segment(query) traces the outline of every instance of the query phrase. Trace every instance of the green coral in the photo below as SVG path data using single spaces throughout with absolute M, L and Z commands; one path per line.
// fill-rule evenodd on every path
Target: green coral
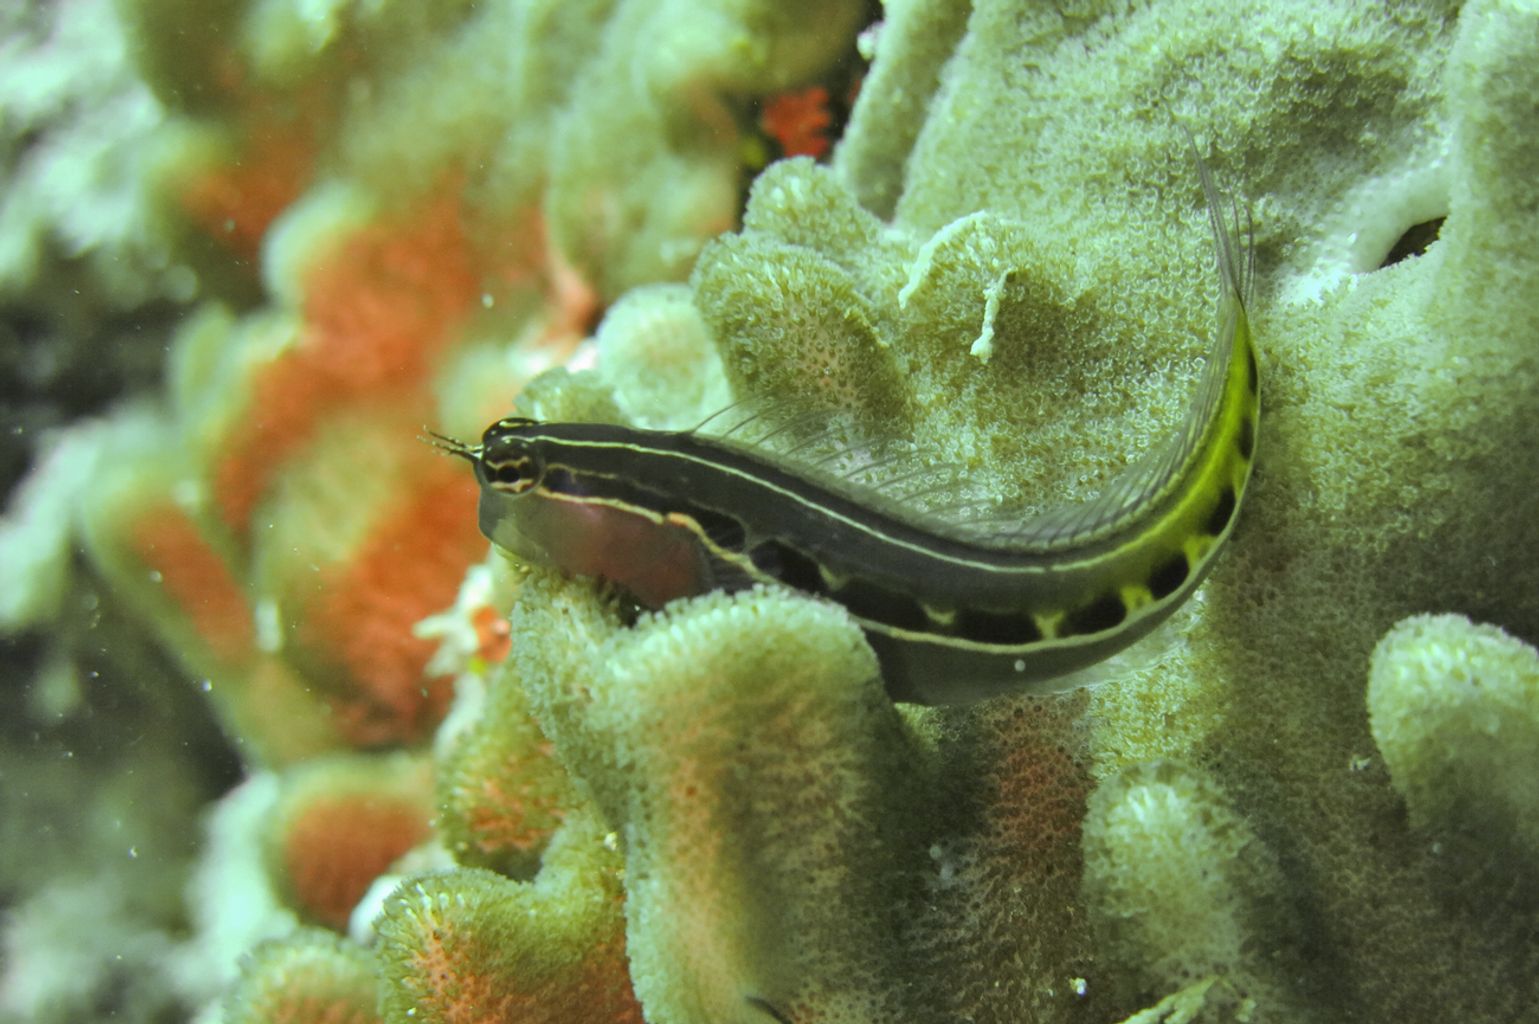
M 170 249 L 151 212 L 146 179 L 157 159 L 153 136 L 164 115 L 129 63 L 123 29 L 111 13 L 109 0 L 86 0 L 74 4 L 10 3 L 0 13 L 0 386 L 7 398 L 0 410 L 0 488 L 8 492 L 29 465 L 36 465 L 37 438 L 73 420 L 97 414 L 126 395 L 151 387 L 160 378 L 161 337 L 195 293 L 198 275 Z
M 518 672 L 562 760 L 620 834 L 627 856 L 627 934 L 633 982 L 654 1022 L 743 1019 L 747 1001 L 760 998 L 794 1015 L 803 1003 L 861 1020 L 901 1013 L 902 1001 L 882 981 L 902 961 L 900 895 L 890 888 L 906 876 L 888 861 L 915 855 L 888 841 L 900 795 L 878 781 L 895 777 L 911 756 L 859 631 L 843 612 L 763 589 L 701 599 L 622 631 L 583 587 L 536 578 L 514 613 L 514 644 L 528 653 Z M 808 946 L 807 935 L 828 936 L 828 942 Z M 720 635 L 734 638 L 730 648 L 713 642 Z
M 1405 799 L 1413 824 L 1467 848 L 1485 848 L 1479 858 L 1487 870 L 1532 869 L 1532 851 L 1539 850 L 1539 775 L 1532 770 L 1539 761 L 1539 652 L 1494 627 L 1475 625 L 1460 615 L 1416 616 L 1395 625 L 1374 650 L 1368 689 L 1369 723 L 1395 789 Z
M 385 1020 L 434 1024 L 476 1020 L 553 1024 L 579 1020 L 642 1024 L 640 1010 L 626 985 L 620 863 L 593 819 L 579 815 L 566 823 L 553 841 L 538 879 L 519 883 L 482 868 L 464 868 L 411 880 L 393 895 L 377 926 L 384 980 L 381 1004 Z
M 730 404 L 730 392 L 707 325 L 691 300 L 690 289 L 680 284 L 660 284 L 632 289 L 608 309 L 595 337 L 602 355 L 597 371 L 603 382 L 614 390 L 617 410 L 627 421 L 646 427 L 690 426 Z
M 571 105 L 554 141 L 548 209 L 556 242 L 608 300 L 630 286 L 684 277 L 697 255 L 701 238 L 730 228 L 736 210 L 738 153 L 730 143 L 738 134 L 728 95 L 780 90 L 818 72 L 837 56 L 847 37 L 857 28 L 862 5 L 851 0 L 832 2 L 749 0 L 701 6 L 687 2 L 620 3 L 605 28 L 597 55 L 575 79 Z
M 981 955 L 914 973 L 887 959 L 885 984 L 829 998 L 823 972 L 760 947 L 736 994 L 833 1019 L 901 1019 L 878 1001 L 900 991 L 908 1016 L 1069 1019 L 1076 976 L 1100 1020 L 1175 996 L 1261 1021 L 1339 1013 L 1424 1020 L 1428 1011 L 1504 1021 L 1534 997 L 1521 970 L 1532 913 L 1479 929 L 1445 900 L 1448 865 L 1397 823 L 1397 797 L 1373 763 L 1362 671 L 1382 631 L 1431 600 L 1497 616 L 1525 636 L 1539 629 L 1532 515 L 1509 495 L 1539 483 L 1533 386 L 1538 379 L 1532 178 L 1515 172 L 1531 149 L 1531 104 L 1539 19 L 1515 7 L 1473 4 L 1452 21 L 1427 8 L 1259 10 L 1220 4 L 1028 17 L 1004 3 L 977 6 L 936 90 L 924 59 L 910 69 L 927 115 L 910 151 L 873 170 L 859 113 L 831 168 L 781 163 L 757 181 L 741 232 L 705 250 L 691 283 L 739 395 L 852 407 L 856 417 L 917 439 L 1036 503 L 1089 496 L 1148 439 L 1172 430 L 1184 414 L 1215 291 L 1194 168 L 1174 119 L 1194 124 L 1217 176 L 1254 202 L 1259 279 L 1254 314 L 1264 358 L 1263 456 L 1240 530 L 1208 587 L 1166 631 L 1108 668 L 1060 742 L 1101 781 L 1087 814 L 1085 907 L 1104 943 L 1075 962 L 1000 941 L 999 921 L 965 909 L 990 904 L 1017 929 L 1039 928 L 1054 906 L 1009 863 L 953 859 L 1010 806 L 984 802 L 977 819 L 927 819 L 907 786 L 953 787 L 964 765 L 1001 792 L 1013 769 L 979 754 L 969 734 L 996 709 L 909 712 L 902 742 L 931 753 L 881 782 L 901 810 L 866 810 L 866 827 L 894 845 L 867 865 L 904 916 L 908 949 L 961 941 Z M 656 872 L 655 850 L 685 819 L 636 815 L 655 780 L 693 760 L 630 766 L 631 739 L 552 706 L 540 714 L 560 753 L 622 830 L 631 862 Z M 674 958 L 667 987 L 638 972 L 648 1009 L 664 1021 L 732 1011 L 720 963 Z M 711 932 L 725 938 L 756 919 L 744 890 L 806 875 L 790 857 L 767 868 L 758 858 L 710 885 L 743 914 Z M 744 722 L 731 757 L 812 837 L 827 821 L 754 760 L 754 723 Z M 670 647 L 668 677 L 686 678 L 759 642 L 726 621 L 693 648 Z M 1427 255 L 1379 268 L 1396 238 L 1430 213 L 1447 218 Z M 952 888 L 916 910 L 914 866 L 930 849 Z M 529 663 L 536 693 L 591 673 L 558 657 Z M 850 182 L 844 153 L 861 154 L 861 180 L 901 179 L 891 221 L 880 222 L 881 190 Z M 1128 808 L 1157 794 L 1163 820 L 1192 840 L 1171 848 Z M 653 921 L 635 915 L 630 932 L 637 964 L 652 963 Z M 771 680 L 744 659 L 725 692 L 753 693 Z M 1507 882 L 1492 870 L 1461 881 L 1463 891 L 1500 890 Z M 718 713 L 700 709 L 672 726 L 676 741 Z M 1173 759 L 1160 786 L 1138 781 L 1154 759 Z M 824 955 L 850 955 L 848 933 L 831 930 Z M 872 79 L 900 88 L 880 46 Z M 798 981 L 784 997 L 765 985 L 778 968 Z M 1060 950 L 1090 950 L 1089 938 L 1069 927 Z M 875 955 L 885 946 L 875 928 L 856 944 Z M 850 896 L 848 914 L 870 914 L 869 896 Z M 1210 932 L 1171 941 L 1195 918 Z M 854 778 L 841 800 L 858 800 L 866 780 Z
M 374 1024 L 382 1020 L 378 1011 L 379 981 L 372 957 L 361 947 L 344 942 L 328 932 L 302 928 L 286 938 L 266 942 L 253 949 L 239 982 L 228 995 L 222 1020 L 227 1024 L 300 1024 L 311 1021 L 325 1021 L 329 1024 Z
M 0 128 L 1 375 L 25 400 L 6 410 L 5 485 L 56 444 L 0 529 L 6 584 L 0 622 L 18 651 L 18 691 L 0 755 L 27 792 L 6 795 L 4 892 L 17 900 L 4 939 L 32 943 L 25 956 L 7 954 L 0 1004 L 38 1020 L 79 1019 L 99 993 L 120 992 L 114 1012 L 151 1019 L 212 1000 L 252 941 L 295 926 L 259 863 L 223 873 L 181 905 L 196 811 L 243 766 L 292 798 L 257 806 L 232 845 L 281 846 L 317 755 L 343 747 L 412 745 L 419 765 L 448 694 L 448 676 L 418 679 L 431 648 L 411 632 L 485 548 L 474 528 L 472 481 L 415 439 L 423 423 L 466 437 L 506 409 L 516 386 L 571 352 L 590 327 L 596 305 L 635 283 L 683 279 L 705 238 L 733 225 L 745 176 L 737 154 L 758 97 L 819 74 L 857 27 L 860 4 L 453 3 L 130 0 L 23 6 L 1 15 Z M 539 735 L 506 687 L 487 704 L 493 721 L 442 757 L 442 837 L 467 859 L 532 876 L 550 833 L 578 812 L 567 777 L 547 757 L 543 790 L 522 770 Z M 358 831 L 394 832 L 388 843 L 369 834 L 311 848 L 320 881 L 343 879 L 320 919 L 342 928 L 361 890 L 418 835 L 386 806 Z M 144 850 L 133 871 L 96 873 L 138 890 L 104 906 L 103 942 L 120 952 L 69 959 L 66 932 L 84 919 L 58 890 Z M 695 322 L 678 347 L 702 417 L 727 399 L 719 373 L 696 373 L 705 327 L 676 289 L 674 305 Z M 605 387 L 586 376 L 563 390 L 544 384 L 524 397 L 600 417 L 621 418 Z M 507 796 L 485 792 L 496 772 L 540 806 L 513 836 L 475 831 L 486 813 L 507 815 Z M 54 814 L 82 848 L 40 869 L 27 825 Z M 616 924 L 596 1002 L 635 1013 Z M 47 430 L 128 390 L 156 390 L 163 375 L 170 386 L 56 441 Z M 35 786 L 38 767 L 80 750 L 79 770 Z M 393 750 L 362 756 L 360 773 L 389 783 Z M 390 679 L 375 701 L 344 706 L 352 686 Z M 372 796 L 364 787 L 337 795 L 342 823 Z M 449 857 L 429 842 L 403 861 L 417 868 Z M 239 862 L 221 840 L 202 855 L 207 866 Z M 188 950 L 162 957 L 178 929 L 198 931 Z M 143 834 L 164 810 L 166 850 Z M 75 828 L 91 815 L 118 821 L 120 830 Z M 33 969 L 50 961 L 75 965 L 78 978 Z M 106 786 L 93 776 L 122 772 L 134 785 Z M 204 304 L 176 330 L 171 323 L 194 298 Z M 139 786 L 169 798 L 131 806 Z M 377 560 L 352 559 L 375 538 Z M 348 625 L 322 625 L 328 607 Z M 397 711 L 415 728 L 392 731 Z
M 171 257 L 146 216 L 144 177 L 154 151 L 146 137 L 160 123 L 161 111 L 130 65 L 122 27 L 102 0 L 93 0 L 64 15 L 42 5 L 12 4 L 0 16 L 0 101 L 5 113 L 0 130 L 0 298 L 29 305 L 47 299 L 55 316 L 68 315 L 67 302 L 95 307 L 94 312 L 129 310 L 171 291 L 186 300 L 195 280 L 188 267 L 173 268 Z M 79 290 L 67 301 L 59 286 L 68 280 Z M 77 312 L 72 319 L 83 327 L 93 320 Z
M 1134 766 L 1101 784 L 1089 801 L 1084 837 L 1086 901 L 1100 923 L 1107 949 L 1122 962 L 1140 968 L 1147 986 L 1167 992 L 1206 980 L 1222 980 L 1221 991 L 1240 1006 L 1264 1006 L 1271 1015 L 1290 1003 L 1289 983 L 1299 969 L 1300 923 L 1292 918 L 1287 886 L 1275 856 L 1203 773 L 1168 762 Z M 1210 1006 L 1217 1003 L 1217 993 L 1206 994 Z
M 453 736 L 439 762 L 437 783 L 438 817 L 436 824 L 443 842 L 461 864 L 491 868 L 511 877 L 525 878 L 534 875 L 549 839 L 575 801 L 569 777 L 552 755 L 550 745 L 530 715 L 528 696 L 510 671 L 511 662 L 496 674 L 476 701 L 467 725 Z

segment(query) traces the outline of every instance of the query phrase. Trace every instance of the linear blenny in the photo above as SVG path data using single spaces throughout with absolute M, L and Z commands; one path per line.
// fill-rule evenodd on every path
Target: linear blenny
M 1121 650 L 1165 619 L 1200 583 L 1233 527 L 1253 463 L 1259 415 L 1259 371 L 1245 308 L 1251 275 L 1249 255 L 1240 261 L 1238 211 L 1232 234 L 1208 172 L 1198 161 L 1222 280 L 1218 331 L 1189 413 L 1179 431 L 1090 501 L 1046 513 L 992 533 L 950 528 L 895 505 L 881 489 L 818 478 L 756 447 L 694 431 L 659 431 L 592 423 L 546 423 L 506 417 L 489 427 L 476 448 L 450 441 L 445 446 L 473 463 L 481 486 L 480 527 L 493 543 L 529 561 L 608 579 L 651 608 L 674 598 L 759 582 L 776 583 L 841 603 L 862 624 L 880 660 L 887 689 L 895 700 L 953 704 L 1006 693 L 1060 689 L 1053 681 Z

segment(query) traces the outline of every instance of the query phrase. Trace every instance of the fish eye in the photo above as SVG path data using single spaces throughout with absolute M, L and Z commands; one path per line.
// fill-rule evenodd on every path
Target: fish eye
M 517 493 L 527 489 L 534 484 L 538 475 L 537 467 L 529 456 L 520 456 L 506 461 L 485 461 L 482 466 L 484 482 L 501 490 Z

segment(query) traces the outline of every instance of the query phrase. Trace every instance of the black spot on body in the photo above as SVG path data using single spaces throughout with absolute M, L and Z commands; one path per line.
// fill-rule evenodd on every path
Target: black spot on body
M 855 577 L 838 590 L 836 599 L 854 615 L 865 620 L 911 631 L 933 631 L 933 624 L 919 602 L 910 595 L 892 591 Z
M 1204 528 L 1207 533 L 1213 536 L 1219 535 L 1228 524 L 1236 509 L 1236 496 L 1232 486 L 1226 486 L 1208 519 Z
M 1237 448 L 1242 458 L 1249 461 L 1253 455 L 1255 435 L 1252 419 L 1248 416 L 1242 421 L 1237 439 Z
M 767 541 L 756 546 L 752 552 L 752 559 L 756 567 L 791 587 L 813 595 L 826 596 L 827 590 L 823 576 L 816 561 L 796 549 L 777 541 Z
M 1044 638 L 1031 615 L 1025 612 L 997 612 L 972 609 L 959 611 L 954 628 L 957 635 L 976 642 L 1006 645 L 1020 645 L 1038 642 Z
M 732 516 L 701 508 L 694 508 L 686 512 L 698 525 L 704 535 L 713 543 L 723 550 L 734 551 L 742 551 L 746 538 L 746 532 L 742 522 Z
M 1158 600 L 1169 596 L 1177 591 L 1186 581 L 1189 571 L 1189 566 L 1184 553 L 1178 552 L 1158 565 L 1150 574 L 1147 584 L 1154 599 Z
M 1067 615 L 1060 630 L 1060 636 L 1074 636 L 1101 632 L 1115 627 L 1125 619 L 1127 610 L 1119 595 L 1114 593 L 1108 593 Z
M 1253 396 L 1257 394 L 1259 389 L 1259 371 L 1256 354 L 1253 346 L 1246 345 L 1247 385 L 1249 393 Z
M 584 478 L 567 469 L 557 467 L 547 468 L 539 477 L 547 491 L 584 497 L 594 489 L 584 484 Z

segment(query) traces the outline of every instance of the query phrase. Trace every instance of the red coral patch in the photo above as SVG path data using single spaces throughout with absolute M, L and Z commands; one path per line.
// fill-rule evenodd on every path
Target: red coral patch
M 345 688 L 333 701 L 340 726 L 358 746 L 397 743 L 418 739 L 438 722 L 448 702 L 451 681 L 446 677 L 428 679 L 423 671 L 436 642 L 414 635 L 413 628 L 423 618 L 452 605 L 467 567 L 484 554 L 486 544 L 476 526 L 477 486 L 458 464 L 426 454 L 427 468 L 416 487 L 402 497 L 392 513 L 384 516 L 346 563 L 324 574 L 315 603 L 305 610 L 298 641 L 343 677 Z
M 786 157 L 809 156 L 819 160 L 831 147 L 827 132 L 833 123 L 833 117 L 829 109 L 829 90 L 821 84 L 780 94 L 765 103 L 760 120 L 761 128 L 779 144 Z
M 342 932 L 346 929 L 350 915 L 376 878 L 402 855 L 428 838 L 430 831 L 428 813 L 418 801 L 385 794 L 341 793 L 312 797 L 290 817 L 281 841 L 281 868 L 285 885 L 296 908 L 311 920 Z
M 128 546 L 144 565 L 158 574 L 164 591 L 216 658 L 230 663 L 250 655 L 254 647 L 252 613 L 241 587 L 219 554 L 206 542 L 197 524 L 182 510 L 168 501 L 142 510 L 129 530 Z
M 185 213 L 205 234 L 228 247 L 236 255 L 255 262 L 262 242 L 273 221 L 296 199 L 311 177 L 315 150 L 308 133 L 287 125 L 264 123 L 250 128 L 237 158 L 198 172 L 179 187 L 178 198 Z
M 450 343 L 480 293 L 455 189 L 447 189 L 407 225 L 370 225 L 314 262 L 306 284 L 300 344 L 257 371 L 247 412 L 214 469 L 215 502 L 225 522 L 238 532 L 246 528 L 252 511 L 282 462 L 311 435 L 325 413 L 367 397 L 423 390 L 436 356 Z

